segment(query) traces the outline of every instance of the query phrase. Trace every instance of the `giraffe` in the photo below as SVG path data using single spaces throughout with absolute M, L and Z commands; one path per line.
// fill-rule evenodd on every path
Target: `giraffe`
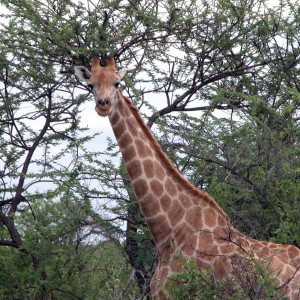
M 224 279 L 229 273 L 238 276 L 238 269 L 235 264 L 239 257 L 260 260 L 276 280 L 278 288 L 292 300 L 300 299 L 300 249 L 294 246 L 277 244 L 253 239 L 241 233 L 232 226 L 227 215 L 212 197 L 196 188 L 174 167 L 142 119 L 138 111 L 127 96 L 123 95 L 119 85 L 126 72 L 124 68 L 117 72 L 114 58 L 108 56 L 105 66 L 101 66 L 105 63 L 98 58 L 91 59 L 91 71 L 82 66 L 75 66 L 75 72 L 78 78 L 88 84 L 92 91 L 96 103 L 95 110 L 101 116 L 108 116 L 110 122 L 124 160 L 135 195 L 155 243 L 158 254 L 158 263 L 150 284 L 150 291 L 152 299 L 169 299 L 166 288 L 170 276 L 183 270 L 183 265 L 190 259 L 194 260 L 199 270 L 211 270 L 215 281 Z

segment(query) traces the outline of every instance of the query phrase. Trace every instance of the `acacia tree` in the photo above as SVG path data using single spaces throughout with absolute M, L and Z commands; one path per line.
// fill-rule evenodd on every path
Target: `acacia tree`
M 114 157 L 120 156 L 113 140 L 108 142 L 107 151 L 94 151 L 90 146 L 97 137 L 81 125 L 81 111 L 91 97 L 89 89 L 76 80 L 72 70 L 75 65 L 89 66 L 90 57 L 94 55 L 113 55 L 119 64 L 128 68 L 125 91 L 145 115 L 146 122 L 151 127 L 176 166 L 198 187 L 211 193 L 232 218 L 237 228 L 257 238 L 274 239 L 281 242 L 299 243 L 299 183 L 298 151 L 299 125 L 297 110 L 299 103 L 298 65 L 299 61 L 299 19 L 296 5 L 281 0 L 277 7 L 269 7 L 265 0 L 217 1 L 87 1 L 83 3 L 61 0 L 47 1 L 1 0 L 10 12 L 2 23 L 0 64 L 1 68 L 0 129 L 1 151 L 0 174 L 1 184 L 0 191 L 0 245 L 16 248 L 29 256 L 34 266 L 49 265 L 51 260 L 42 260 L 42 251 L 33 251 L 41 241 L 43 245 L 57 243 L 59 249 L 66 241 L 60 236 L 67 236 L 68 245 L 72 250 L 88 245 L 90 237 L 100 233 L 103 238 L 115 242 L 130 264 L 138 284 L 140 297 L 147 295 L 149 282 L 155 265 L 154 249 L 148 256 L 145 250 L 154 247 L 134 197 L 123 165 L 113 163 Z M 39 274 L 45 283 L 39 296 L 44 299 L 63 288 L 49 279 L 51 271 L 41 266 Z M 55 221 L 50 220 L 57 203 L 62 214 L 61 223 L 56 213 Z M 129 281 L 118 291 L 125 298 Z M 66 260 L 64 265 L 72 275 L 74 270 Z M 79 297 L 80 293 L 71 296 L 72 287 L 64 287 L 71 297 Z M 44 228 L 44 234 L 32 235 L 32 232 L 40 232 Z M 54 226 L 55 230 L 51 233 L 48 226 Z M 41 214 L 39 207 L 45 208 Z

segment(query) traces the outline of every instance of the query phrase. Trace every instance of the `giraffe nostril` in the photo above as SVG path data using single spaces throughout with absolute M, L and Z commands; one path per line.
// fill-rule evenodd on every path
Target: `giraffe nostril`
M 98 104 L 101 106 L 108 106 L 109 104 L 109 100 L 98 100 Z

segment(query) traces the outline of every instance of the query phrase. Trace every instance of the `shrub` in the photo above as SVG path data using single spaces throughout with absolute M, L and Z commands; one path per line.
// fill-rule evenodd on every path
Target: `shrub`
M 184 267 L 184 271 L 171 276 L 167 285 L 167 292 L 170 298 L 175 300 L 178 299 L 182 300 L 197 299 L 216 299 L 237 300 L 246 299 L 257 300 L 261 299 L 276 300 L 288 299 L 279 293 L 275 285 L 275 279 L 268 274 L 265 267 L 262 263 L 250 258 L 245 258 L 241 256 L 236 256 L 232 272 L 227 277 L 220 281 L 215 281 L 211 271 L 206 270 L 200 271 L 199 270 L 194 260 L 188 260 Z

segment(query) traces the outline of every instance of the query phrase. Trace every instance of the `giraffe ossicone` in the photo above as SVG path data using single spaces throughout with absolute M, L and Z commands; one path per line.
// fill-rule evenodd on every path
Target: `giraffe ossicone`
M 158 253 L 158 263 L 150 285 L 150 291 L 153 299 L 169 299 L 166 290 L 166 285 L 170 276 L 182 270 L 184 264 L 190 259 L 194 260 L 200 270 L 211 270 L 215 280 L 221 280 L 229 274 L 239 277 L 240 267 L 238 263 L 241 259 L 248 264 L 254 259 L 260 261 L 274 277 L 280 290 L 292 300 L 300 299 L 300 249 L 291 245 L 284 245 L 255 240 L 237 231 L 231 224 L 227 215 L 219 206 L 213 198 L 197 189 L 183 177 L 170 161 L 142 119 L 138 111 L 127 97 L 123 95 L 119 87 L 120 80 L 124 77 L 126 70 L 122 69 L 117 72 L 113 58 L 108 58 L 106 66 L 102 67 L 99 59 L 92 59 L 91 71 L 81 66 L 75 67 L 75 72 L 79 79 L 87 83 L 91 87 L 96 103 L 95 109 L 100 116 L 108 116 L 113 130 L 117 140 L 139 205 L 154 240 Z

